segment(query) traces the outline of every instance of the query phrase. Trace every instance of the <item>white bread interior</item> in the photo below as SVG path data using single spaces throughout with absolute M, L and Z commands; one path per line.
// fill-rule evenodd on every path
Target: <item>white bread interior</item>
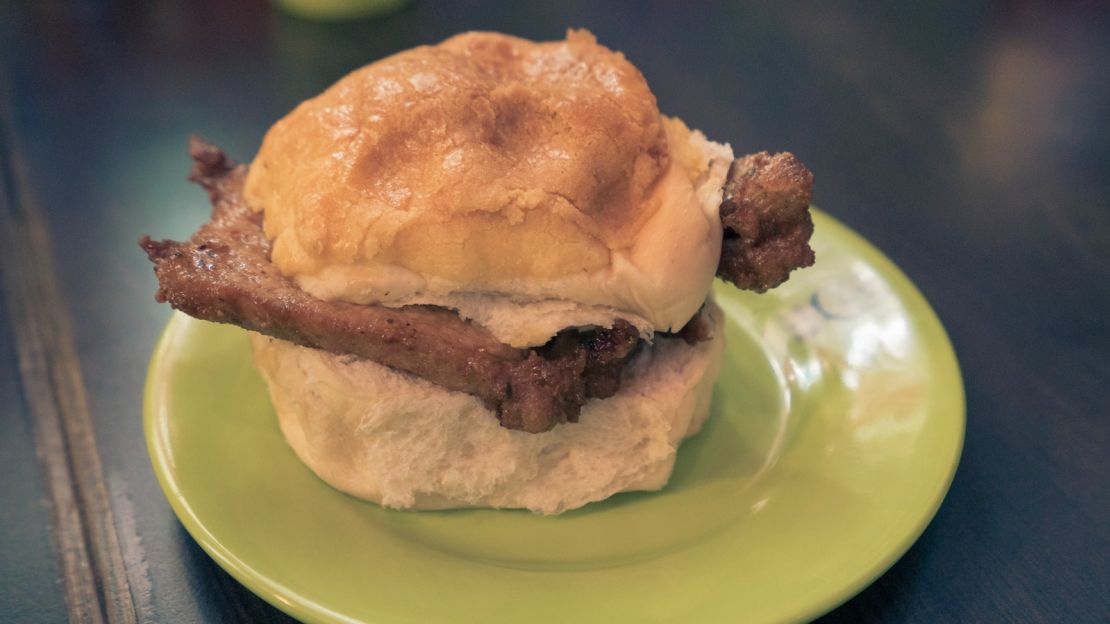
M 541 345 L 559 328 L 625 318 L 644 332 L 678 330 L 696 311 L 709 292 L 719 257 L 722 233 L 717 209 L 732 150 L 661 114 L 642 74 L 621 55 L 600 45 L 587 31 L 571 31 L 565 41 L 538 43 L 494 33 L 469 33 L 391 56 L 349 74 L 320 95 L 303 103 L 269 130 L 249 172 L 244 195 L 253 209 L 262 211 L 276 266 L 306 291 L 322 299 L 393 305 L 428 303 L 455 308 L 484 325 L 503 342 L 517 346 Z M 553 300 L 576 303 L 563 317 L 545 308 L 547 323 L 523 324 L 498 309 Z
M 534 434 L 502 428 L 493 414 L 471 395 L 447 390 L 426 381 L 368 361 L 336 355 L 252 333 L 255 362 L 264 377 L 285 438 L 301 460 L 323 480 L 341 491 L 395 509 L 436 509 L 472 507 L 522 508 L 543 514 L 557 514 L 624 491 L 660 489 L 670 477 L 680 441 L 698 431 L 708 415 L 712 390 L 722 359 L 724 344 L 722 313 L 708 301 L 715 329 L 713 339 L 691 345 L 680 339 L 659 339 L 627 368 L 619 393 L 605 400 L 591 400 L 582 409 L 579 422 L 559 425 L 549 432 Z

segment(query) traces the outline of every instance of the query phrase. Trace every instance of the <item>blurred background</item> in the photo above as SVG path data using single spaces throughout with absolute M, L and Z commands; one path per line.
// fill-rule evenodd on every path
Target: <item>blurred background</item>
M 601 43 L 626 54 L 644 72 L 664 111 L 738 151 L 792 150 L 816 173 L 815 203 L 882 248 L 922 290 L 946 325 L 966 376 L 969 430 L 962 463 L 946 503 L 919 543 L 872 588 L 828 616 L 827 621 L 1110 621 L 1110 13 L 1105 2 L 984 2 L 883 3 L 869 8 L 848 2 L 381 2 L 379 14 L 359 18 L 310 19 L 262 1 L 0 3 L 0 157 L 44 216 L 54 273 L 73 324 L 73 339 L 125 555 L 141 566 L 135 600 L 145 618 L 168 621 L 282 620 L 282 617 L 234 583 L 208 559 L 177 524 L 151 475 L 140 428 L 140 395 L 147 357 L 170 312 L 153 304 L 154 279 L 135 242 L 140 233 L 186 238 L 207 210 L 201 192 L 185 182 L 187 135 L 198 133 L 249 161 L 269 124 L 349 71 L 411 45 L 434 43 L 462 30 L 497 30 L 533 39 L 561 39 L 567 26 L 592 29 Z M 6 424 L 0 450 L 0 602 L 29 620 L 58 621 L 65 618 L 30 423 L 16 408 Z M 20 392 L 10 336 L 0 338 L 2 396 L 18 398 Z M 141 542 L 145 557 L 125 550 Z

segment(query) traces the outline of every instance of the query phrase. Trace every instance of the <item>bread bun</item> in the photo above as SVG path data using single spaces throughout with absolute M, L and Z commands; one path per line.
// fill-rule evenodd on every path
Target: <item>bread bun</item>
M 642 74 L 620 54 L 599 45 L 588 31 L 571 31 L 565 41 L 538 43 L 494 33 L 470 33 L 391 56 L 349 74 L 320 95 L 301 104 L 268 132 L 246 180 L 246 199 L 254 209 L 263 211 L 276 266 L 314 296 L 360 303 L 464 305 L 459 296 L 483 295 L 480 306 L 558 300 L 575 302 L 591 313 L 627 317 L 647 334 L 679 328 L 696 312 L 708 293 L 719 257 L 721 236 L 718 208 L 731 150 L 661 115 Z M 543 343 L 549 336 L 490 326 L 502 341 L 517 345 Z
M 589 401 L 582 410 L 579 423 L 559 425 L 551 431 L 535 434 L 501 428 L 493 414 L 471 395 L 449 391 L 423 380 L 368 361 L 331 354 L 252 333 L 255 362 L 264 377 L 285 438 L 301 460 L 323 480 L 341 491 L 394 508 L 433 509 L 468 507 L 525 508 L 542 514 L 556 514 L 623 491 L 659 489 L 668 481 L 681 439 L 697 432 L 708 415 L 713 383 L 718 373 L 724 346 L 721 312 L 710 302 L 710 313 L 715 329 L 713 339 L 691 345 L 680 339 L 660 339 L 626 370 L 620 391 L 610 399 Z

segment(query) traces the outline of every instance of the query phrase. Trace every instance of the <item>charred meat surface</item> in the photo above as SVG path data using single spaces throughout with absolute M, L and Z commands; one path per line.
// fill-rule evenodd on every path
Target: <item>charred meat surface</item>
M 813 231 L 809 206 L 812 195 L 813 176 L 793 154 L 760 152 L 742 157 L 733 162 L 728 173 L 720 212 L 724 235 L 717 275 L 743 289 L 763 292 L 784 282 L 792 270 L 812 265 L 815 257 L 808 243 Z
M 156 241 L 144 236 L 139 242 L 153 263 L 159 283 L 156 299 L 199 319 L 232 324 L 304 346 L 361 357 L 415 375 L 446 388 L 475 395 L 497 414 L 503 426 L 530 432 L 547 431 L 560 422 L 576 421 L 581 407 L 589 398 L 611 396 L 619 389 L 621 371 L 641 342 L 636 329 L 620 320 L 611 328 L 561 332 L 547 345 L 534 349 L 515 349 L 496 340 L 488 331 L 463 319 L 451 310 L 429 306 L 395 308 L 319 300 L 301 290 L 270 263 L 270 242 L 263 233 L 261 216 L 252 212 L 241 197 L 247 166 L 234 164 L 217 148 L 194 138 L 189 148 L 194 164 L 190 178 L 208 191 L 213 204 L 212 218 L 187 242 Z

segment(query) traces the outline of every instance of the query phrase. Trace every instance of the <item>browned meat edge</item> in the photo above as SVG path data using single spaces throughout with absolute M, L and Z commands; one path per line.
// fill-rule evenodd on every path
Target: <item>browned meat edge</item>
M 809 209 L 812 194 L 813 176 L 793 154 L 760 152 L 742 157 L 733 162 L 728 173 L 720 213 L 725 232 L 717 275 L 743 289 L 763 292 L 784 282 L 792 270 L 812 265 L 816 257 L 808 243 L 814 229 Z
M 451 310 L 427 306 L 411 306 L 400 309 L 317 300 L 300 289 L 270 263 L 270 243 L 262 231 L 261 218 L 247 207 L 241 195 L 247 167 L 232 163 L 219 149 L 194 138 L 189 148 L 194 164 L 190 177 L 208 191 L 213 204 L 212 218 L 187 242 L 155 241 L 146 236 L 139 241 L 153 263 L 159 283 L 156 299 L 199 319 L 232 324 L 309 347 L 359 356 L 418 376 L 449 389 L 474 394 L 493 410 L 505 427 L 532 432 L 546 431 L 559 422 L 576 421 L 581 406 L 590 398 L 610 397 L 619 387 L 621 370 L 640 342 L 637 329 L 620 320 L 612 328 L 562 332 L 546 346 L 535 349 L 516 349 L 499 342 L 485 329 L 465 321 Z

